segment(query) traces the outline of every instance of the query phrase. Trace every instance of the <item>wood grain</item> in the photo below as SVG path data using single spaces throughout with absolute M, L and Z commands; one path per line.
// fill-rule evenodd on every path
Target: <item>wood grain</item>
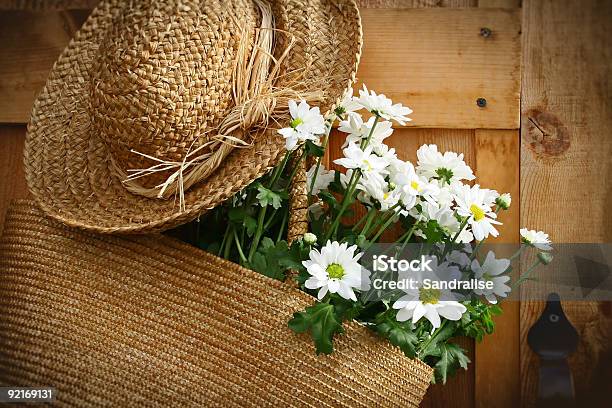
M 26 183 L 23 165 L 23 149 L 25 138 L 25 126 L 21 125 L 0 125 L 0 181 L 0 216 L 0 236 L 2 233 L 5 213 L 11 200 L 21 198 L 28 198 L 29 194 Z
M 495 332 L 476 345 L 474 366 L 475 374 L 475 406 L 484 408 L 503 407 L 512 408 L 518 406 L 520 401 L 520 374 L 519 303 L 512 299 L 502 303 L 503 314 L 495 318 L 496 328 Z M 499 218 L 503 224 L 498 229 L 501 236 L 486 242 L 509 243 L 519 243 L 520 206 L 519 193 L 520 138 L 518 130 L 475 130 L 476 173 L 478 183 L 487 188 L 493 188 L 501 193 L 506 192 L 510 193 L 513 199 L 513 203 L 508 211 L 501 212 Z
M 547 231 L 554 242 L 610 242 L 612 237 L 612 218 L 610 214 L 612 167 L 612 138 L 608 135 L 612 124 L 612 48 L 609 41 L 609 24 L 612 19 L 612 3 L 593 0 L 581 2 L 549 0 L 524 0 L 523 5 L 524 40 L 521 121 L 521 223 L 530 227 Z M 597 367 L 611 363 L 601 357 L 610 352 L 611 316 L 609 305 L 583 302 L 563 303 L 566 313 L 581 335 L 579 350 L 571 360 L 577 394 L 582 404 L 589 397 L 608 388 L 595 388 Z M 528 347 L 526 341 L 528 330 L 542 311 L 542 303 L 524 301 L 521 305 L 521 365 L 523 406 L 533 406 L 537 391 L 537 359 Z M 596 337 L 590 333 L 594 327 L 607 329 Z
M 519 127 L 520 39 L 520 24 L 518 11 L 505 9 L 446 9 L 362 10 L 362 14 L 365 40 L 362 59 L 357 76 L 360 83 L 364 83 L 370 88 L 385 94 L 394 101 L 410 106 L 415 111 L 411 116 L 413 126 L 443 128 L 466 128 L 515 129 Z M 493 32 L 488 39 L 480 35 L 480 30 L 485 27 Z M 477 107 L 477 98 L 486 98 L 486 108 Z
M 21 12 L 0 12 L 0 80 L 0 122 L 13 123 L 24 123 L 28 121 L 34 99 L 45 83 L 50 69 L 61 52 L 84 21 L 89 11 L 69 11 L 41 13 Z
M 413 122 L 420 127 L 449 128 L 518 128 L 519 112 L 518 108 L 520 65 L 519 19 L 516 11 L 496 9 L 453 9 L 440 8 L 398 10 L 362 9 L 365 44 L 358 77 L 371 88 L 409 106 L 414 109 Z M 6 97 L 0 100 L 0 122 L 22 123 L 28 120 L 33 100 L 45 83 L 48 72 L 56 58 L 83 21 L 87 11 L 73 11 L 37 13 L 19 12 L 5 12 L 0 14 L 0 57 L 4 63 L 0 65 L 0 93 Z M 494 31 L 489 39 L 479 35 L 481 27 L 487 27 Z M 487 107 L 479 108 L 475 101 L 480 97 L 487 98 Z

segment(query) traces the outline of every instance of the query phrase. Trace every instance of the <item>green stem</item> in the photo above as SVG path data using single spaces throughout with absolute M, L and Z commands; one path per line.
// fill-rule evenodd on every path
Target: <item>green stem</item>
M 360 144 L 360 148 L 362 149 L 366 148 L 369 144 L 373 135 L 375 129 L 377 125 L 380 118 L 380 117 L 377 113 L 376 115 L 372 127 L 368 135 L 367 139 L 362 140 Z
M 269 187 L 271 189 L 273 189 L 274 185 L 282 173 L 289 159 L 292 152 L 288 151 L 287 151 L 280 166 L 278 166 L 275 168 L 273 173 L 271 179 Z
M 440 258 L 442 262 L 445 258 L 450 248 L 455 241 L 456 241 L 460 234 L 466 226 L 468 222 L 469 218 L 466 217 L 461 223 L 459 229 L 455 235 L 447 245 L 445 245 L 444 250 Z
M 474 260 L 478 254 L 480 248 L 485 240 L 484 238 L 483 240 L 479 241 L 475 247 L 469 259 L 470 259 L 470 261 Z
M 276 243 L 280 242 L 283 237 L 283 235 L 288 216 L 288 209 L 286 209 L 283 214 L 283 216 L 278 234 L 277 236 Z
M 367 237 L 371 233 L 377 230 L 379 226 L 385 223 L 390 219 L 394 218 L 397 215 L 394 210 L 400 206 L 402 204 L 398 203 L 397 203 L 386 211 L 386 214 L 377 221 L 371 227 L 366 230 L 365 230 L 361 233 Z
M 402 242 L 403 241 L 402 245 L 398 253 L 402 253 L 405 247 L 409 241 L 417 227 L 418 223 L 415 223 L 408 232 L 401 236 L 398 242 Z
M 422 352 L 424 352 L 436 336 L 440 333 L 442 329 L 448 321 L 447 319 L 443 320 L 441 324 L 432 334 L 426 341 L 424 341 L 422 346 L 419 350 L 417 354 L 418 358 L 420 359 L 423 357 Z
M 354 188 L 359 180 L 358 173 L 360 174 L 360 169 L 355 169 L 350 178 L 345 194 L 342 199 L 340 209 L 330 228 L 325 236 L 324 243 L 333 236 L 335 237 L 338 228 L 343 214 L 350 203 L 350 199 L 354 191 Z
M 263 221 L 264 221 L 267 209 L 267 206 L 260 208 L 257 223 L 257 228 L 249 252 L 248 258 L 248 262 L 251 263 L 253 256 L 257 250 L 260 238 L 263 232 Z
M 342 200 L 340 209 L 325 238 L 325 242 L 331 237 L 336 235 L 342 217 L 352 199 L 357 184 L 361 176 L 361 172 L 360 169 L 354 169 L 345 194 Z M 362 149 L 366 148 L 370 142 L 371 138 L 381 116 L 376 115 L 371 129 L 368 135 L 367 139 L 362 140 L 360 147 Z
M 392 211 L 391 215 L 390 215 L 382 226 L 370 241 L 369 245 L 364 249 L 364 252 L 371 247 L 384 232 L 394 220 L 396 214 L 393 210 L 395 209 L 395 205 L 389 210 Z
M 320 167 L 323 156 L 319 156 L 317 160 L 315 168 L 309 188 L 308 192 L 309 196 L 314 189 L 315 183 Z M 330 120 L 326 128 L 326 132 L 324 138 L 322 146 L 323 150 L 323 153 L 325 153 L 328 144 L 329 138 L 333 124 L 333 120 Z
M 512 290 L 513 289 L 519 286 L 525 281 L 529 279 L 531 272 L 537 267 L 538 267 L 541 262 L 539 258 L 537 258 L 535 262 L 528 268 L 528 270 L 521 274 L 518 280 L 511 285 Z
M 243 264 L 247 262 L 247 259 L 244 254 L 238 238 L 238 235 L 235 229 L 233 231 L 234 240 L 240 257 Z
M 278 209 L 274 209 L 272 213 L 268 218 L 268 219 L 264 224 L 263 229 L 266 230 L 270 227 L 271 224 L 274 220 L 276 213 L 277 215 Z
M 510 263 L 511 262 L 519 256 L 522 252 L 524 248 L 524 245 L 521 244 L 519 248 L 509 259 Z
M 230 239 L 228 239 L 225 244 L 224 253 L 223 258 L 228 259 L 229 259 L 231 248 L 232 240 Z M 231 227 L 230 230 L 227 235 L 229 236 L 232 232 L 233 231 L 233 227 Z
M 371 219 L 374 215 L 376 211 L 374 207 L 371 207 L 368 211 L 368 213 L 364 216 L 353 226 L 352 230 L 355 234 L 356 233 L 360 227 L 365 221 L 367 226 L 367 221 Z
M 231 225 L 228 221 L 225 232 L 223 236 L 223 239 L 220 245 L 217 255 L 220 256 L 224 253 L 223 250 L 227 240 L 229 234 L 230 226 Z

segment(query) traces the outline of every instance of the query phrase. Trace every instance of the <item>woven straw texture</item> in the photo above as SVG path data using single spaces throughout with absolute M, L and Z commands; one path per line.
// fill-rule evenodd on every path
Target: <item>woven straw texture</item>
M 312 303 L 313 299 L 305 293 L 169 238 L 158 235 L 121 237 L 95 234 L 67 227 L 46 216 L 30 202 L 21 201 L 14 204 L 7 215 L 4 233 L 0 241 L 0 385 L 56 386 L 59 406 L 286 406 L 417 407 L 427 389 L 433 371 L 421 361 L 408 359 L 397 349 L 357 324 L 346 324 L 346 333 L 337 337 L 335 352 L 329 356 L 317 356 L 309 338 L 289 331 L 287 321 L 293 313 Z
M 68 225 L 106 233 L 141 233 L 165 230 L 189 221 L 226 200 L 275 165 L 283 154 L 285 144 L 275 129 L 284 126 L 275 124 L 248 137 L 249 147 L 234 148 L 207 177 L 184 192 L 184 200 L 151 198 L 129 192 L 117 172 L 147 168 L 156 162 L 143 157 L 140 153 L 178 164 L 221 123 L 232 105 L 232 75 L 238 56 L 238 30 L 254 31 L 258 25 L 260 0 L 205 1 L 145 0 L 134 2 L 108 0 L 100 3 L 54 65 L 46 85 L 35 102 L 27 134 L 25 152 L 26 177 L 33 196 L 45 212 Z M 296 39 L 283 63 L 278 88 L 298 74 L 302 84 L 316 84 L 311 91 L 323 91 L 322 113 L 332 107 L 354 80 L 362 43 L 360 18 L 354 0 L 275 0 L 268 2 L 278 32 L 292 34 Z M 155 173 L 137 181 L 147 188 L 159 182 L 162 174 Z M 276 56 L 289 45 L 288 36 L 279 34 L 274 51 Z

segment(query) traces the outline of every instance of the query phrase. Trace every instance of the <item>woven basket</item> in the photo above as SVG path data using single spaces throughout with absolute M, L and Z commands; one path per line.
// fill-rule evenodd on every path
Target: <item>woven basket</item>
M 345 324 L 346 333 L 337 337 L 333 355 L 316 355 L 310 339 L 305 335 L 296 335 L 286 325 L 293 313 L 312 303 L 313 298 L 299 290 L 162 235 L 122 237 L 99 235 L 67 227 L 45 216 L 32 202 L 18 201 L 9 209 L 0 245 L 0 386 L 51 386 L 57 389 L 57 401 L 60 406 L 304 406 L 330 407 L 418 406 L 429 386 L 432 369 L 420 361 L 407 359 L 400 351 L 359 324 Z

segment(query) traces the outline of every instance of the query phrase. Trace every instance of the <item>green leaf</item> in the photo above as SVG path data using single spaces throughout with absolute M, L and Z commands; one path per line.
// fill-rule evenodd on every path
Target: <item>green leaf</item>
M 279 280 L 284 280 L 285 276 L 285 271 L 292 267 L 286 265 L 289 258 L 290 260 L 289 250 L 286 241 L 280 241 L 276 244 L 268 237 L 264 237 L 261 242 L 257 252 L 253 256 L 250 267 L 254 270 L 268 277 Z
M 389 339 L 392 344 L 399 347 L 404 353 L 404 354 L 410 358 L 414 358 L 416 354 L 416 344 L 418 340 L 417 336 L 413 332 L 406 329 L 402 327 L 395 327 L 390 330 L 389 335 Z
M 318 157 L 322 157 L 324 153 L 324 150 L 322 146 L 319 146 L 314 143 L 310 140 L 306 140 L 305 147 L 307 155 Z
M 228 217 L 230 221 L 238 223 L 241 223 L 244 219 L 246 215 L 246 212 L 244 208 L 238 207 L 234 207 L 229 209 L 228 213 Z
M 453 343 L 438 344 L 438 351 L 437 355 L 439 359 L 435 366 L 434 366 L 436 377 L 444 383 L 446 383 L 448 376 L 453 375 L 459 367 L 467 369 L 470 359 L 465 355 L 465 351 L 459 346 Z
M 292 269 L 301 272 L 306 270 L 301 261 L 308 259 L 309 248 L 305 246 L 302 240 L 297 240 L 293 242 L 287 254 L 287 256 L 279 260 L 279 264 L 284 267 L 288 269 Z
M 271 190 L 267 188 L 260 184 L 259 184 L 257 188 L 258 189 L 258 193 L 256 197 L 259 201 L 260 206 L 265 207 L 271 204 L 274 209 L 277 209 L 281 207 L 283 197 L 287 194 L 278 193 Z
M 330 354 L 333 350 L 333 336 L 337 333 L 343 333 L 343 328 L 335 313 L 335 309 L 333 305 L 328 303 L 316 303 L 315 305 L 308 307 L 302 312 L 294 313 L 294 317 L 288 322 L 289 328 L 297 333 L 302 333 L 309 331 L 314 342 L 317 354 Z
M 427 357 L 431 355 L 435 356 L 438 355 L 438 349 L 439 345 L 445 343 L 449 339 L 457 334 L 457 328 L 453 321 L 446 321 L 445 325 L 437 330 L 432 335 L 424 349 L 420 351 L 419 355 L 421 359 L 425 359 Z
M 396 313 L 385 312 L 377 316 L 376 321 L 376 331 L 382 336 L 386 338 L 394 345 L 400 348 L 408 358 L 414 358 L 416 355 L 416 346 L 419 340 L 416 334 L 413 330 L 411 322 L 400 322 L 396 320 Z
M 333 213 L 335 213 L 339 207 L 339 203 L 334 195 L 327 191 L 320 191 L 319 196 L 322 200 L 324 202 L 327 204 Z
M 361 312 L 364 308 L 363 304 L 342 298 L 342 297 L 336 294 L 331 294 L 331 303 L 334 305 L 336 314 L 340 320 L 345 321 L 351 321 L 355 319 Z
M 425 224 L 423 225 L 422 230 L 425 235 L 427 239 L 427 242 L 432 243 L 442 242 L 442 239 L 444 235 L 444 230 L 440 226 L 436 220 L 430 220 Z
M 253 236 L 257 228 L 257 221 L 253 217 L 246 215 L 243 221 L 243 224 L 246 229 L 247 235 L 249 236 Z

